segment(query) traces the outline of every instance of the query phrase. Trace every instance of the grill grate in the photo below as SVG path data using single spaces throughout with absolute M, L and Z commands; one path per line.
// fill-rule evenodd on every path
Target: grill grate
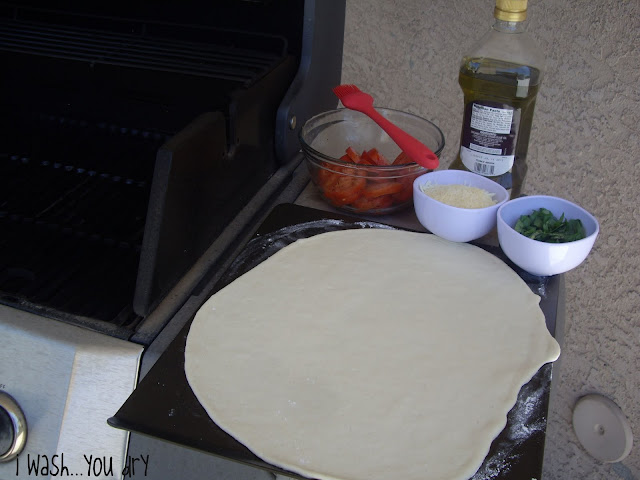
M 166 138 L 160 133 L 102 124 L 94 124 L 51 115 L 35 115 L 35 123 L 20 123 L 15 130 L 5 130 L 2 145 L 11 151 L 0 155 L 0 254 L 0 300 L 11 305 L 39 305 L 85 318 L 109 322 L 109 326 L 100 328 L 130 327 L 137 319 L 130 305 L 138 267 L 155 154 Z M 28 154 L 16 154 L 27 141 L 34 147 Z M 70 145 L 77 150 L 71 157 Z M 83 155 L 76 154 L 79 148 L 84 150 Z M 82 164 L 70 164 L 71 158 Z M 74 145 L 67 136 L 78 140 Z
M 235 81 L 248 85 L 268 72 L 276 62 L 282 59 L 281 52 L 274 53 L 252 49 L 246 49 L 230 44 L 210 44 L 163 38 L 144 33 L 128 34 L 102 31 L 70 26 L 55 26 L 34 22 L 1 19 L 0 24 L 0 50 L 86 62 L 92 65 L 99 64 L 138 68 L 156 71 L 180 73 Z

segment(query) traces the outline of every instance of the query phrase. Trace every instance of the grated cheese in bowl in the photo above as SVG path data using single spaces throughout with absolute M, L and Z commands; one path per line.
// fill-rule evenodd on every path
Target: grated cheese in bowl
M 509 194 L 505 188 L 490 179 L 468 171 L 450 169 L 429 172 L 415 179 L 414 184 L 414 209 L 419 222 L 430 232 L 451 241 L 465 242 L 477 239 L 489 234 L 496 225 L 498 209 L 508 201 Z
M 472 209 L 477 209 L 484 208 L 497 204 L 493 194 L 481 188 L 460 184 L 435 184 L 428 182 L 419 187 L 423 192 L 430 197 L 438 201 L 454 207 Z

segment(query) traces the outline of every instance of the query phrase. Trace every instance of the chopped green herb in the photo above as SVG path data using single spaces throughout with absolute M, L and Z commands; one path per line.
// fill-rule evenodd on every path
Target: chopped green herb
M 518 220 L 514 228 L 518 232 L 532 239 L 550 243 L 564 243 L 579 240 L 586 237 L 586 233 L 584 227 L 579 219 L 568 220 L 564 218 L 564 212 L 558 220 L 548 209 L 541 208 L 528 215 L 522 215 Z

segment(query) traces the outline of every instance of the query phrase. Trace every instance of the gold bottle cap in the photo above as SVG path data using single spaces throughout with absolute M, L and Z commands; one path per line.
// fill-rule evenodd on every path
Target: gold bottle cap
M 494 12 L 494 17 L 499 20 L 505 21 L 518 22 L 524 21 L 526 19 L 527 11 L 527 0 L 496 0 L 496 4 Z

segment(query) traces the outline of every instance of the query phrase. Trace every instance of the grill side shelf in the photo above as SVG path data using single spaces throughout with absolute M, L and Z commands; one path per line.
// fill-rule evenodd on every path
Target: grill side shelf
M 294 478 L 304 478 L 297 474 L 283 470 L 258 458 L 242 444 L 226 433 L 211 420 L 192 392 L 184 372 L 184 352 L 191 321 L 199 306 L 191 304 L 186 306 L 176 315 L 184 315 L 188 321 L 125 403 L 108 422 L 112 426 L 152 436 L 239 462 Z M 553 365 L 547 364 L 541 368 L 521 390 L 516 404 L 509 414 L 507 426 L 493 442 L 489 453 L 475 478 L 484 478 L 488 475 L 497 480 L 514 480 L 526 475 L 538 478 L 541 473 Z M 277 205 L 256 231 L 255 235 L 211 290 L 210 295 L 263 261 L 279 249 L 297 239 L 336 229 L 353 228 L 393 228 L 347 216 L 290 204 Z M 541 304 L 549 331 L 555 335 L 557 312 L 558 280 L 530 276 L 516 269 L 532 290 L 541 296 Z M 505 259 L 499 248 L 487 247 L 488 252 Z

